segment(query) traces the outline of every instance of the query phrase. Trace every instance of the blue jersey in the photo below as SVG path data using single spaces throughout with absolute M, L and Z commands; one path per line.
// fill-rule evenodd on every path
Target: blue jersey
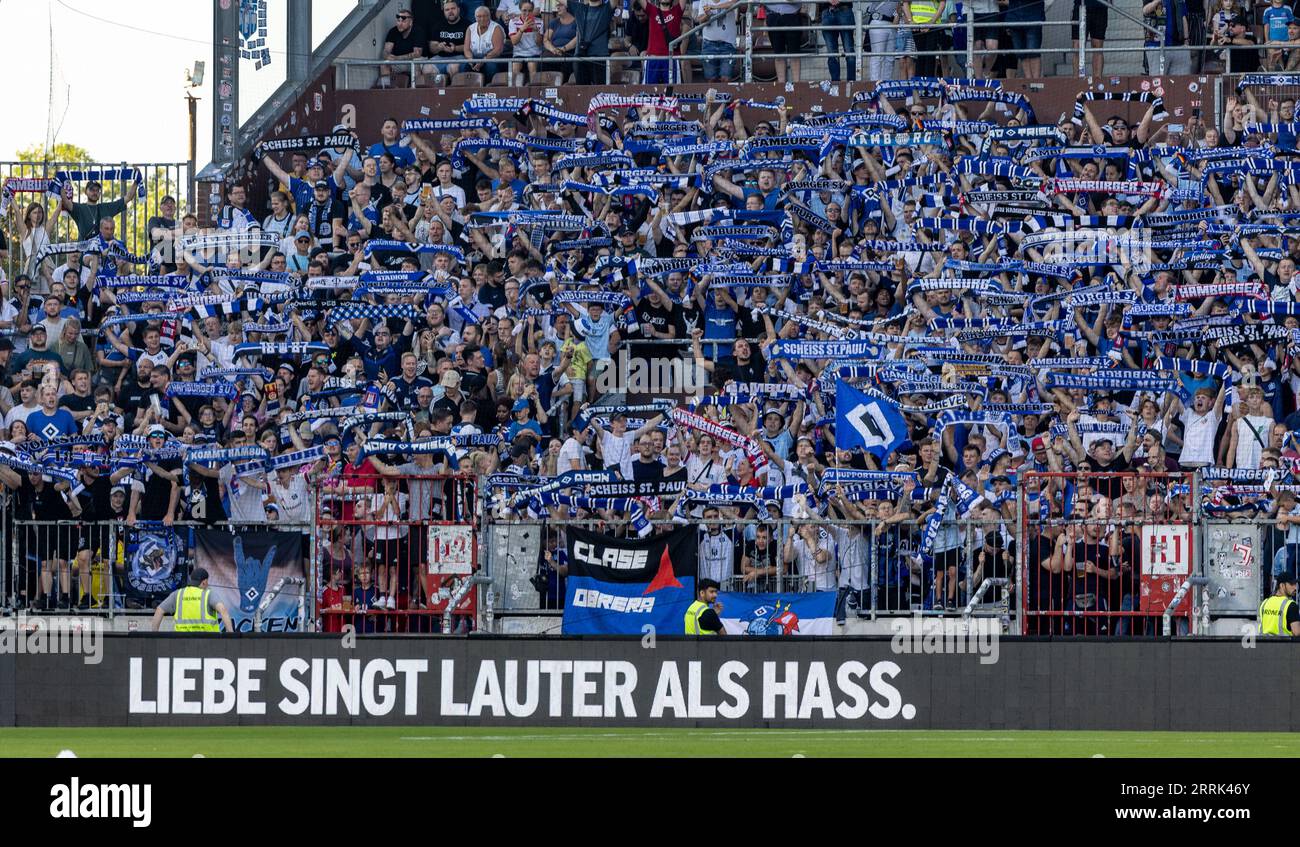
M 416 164 L 416 156 L 412 148 L 398 144 L 388 145 L 381 141 L 371 145 L 368 151 L 369 155 L 376 158 L 386 152 L 393 157 L 397 165 L 405 168 Z
M 74 435 L 78 432 L 72 414 L 65 409 L 59 408 L 51 415 L 45 413 L 43 409 L 38 409 L 30 414 L 27 419 L 27 425 L 29 432 L 34 433 L 43 440 L 49 441 L 59 437 Z

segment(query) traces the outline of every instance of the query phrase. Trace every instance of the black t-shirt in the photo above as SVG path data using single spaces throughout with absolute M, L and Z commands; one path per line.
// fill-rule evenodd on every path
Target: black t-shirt
M 633 471 L 633 480 L 639 482 L 656 482 L 662 479 L 663 473 L 663 464 L 656 460 L 652 460 L 649 462 L 643 462 L 639 457 L 631 462 L 631 466 Z
M 1090 594 L 1094 596 L 1093 604 L 1090 608 L 1094 611 L 1100 609 L 1098 594 L 1101 578 L 1097 573 L 1086 574 L 1086 563 L 1090 562 L 1097 568 L 1109 569 L 1111 564 L 1107 544 L 1081 541 L 1074 545 L 1073 593 L 1076 600 L 1075 611 L 1087 611 L 1080 603 L 1081 596 Z
M 728 377 L 739 382 L 763 382 L 767 364 L 758 356 L 752 354 L 748 362 L 742 363 L 736 360 L 734 356 L 722 357 L 717 363 L 715 370 L 715 380 L 719 369 L 725 369 Z
M 1123 495 L 1122 478 L 1118 476 L 1101 476 L 1095 478 L 1093 483 L 1099 494 L 1109 499 L 1115 499 Z M 1104 464 L 1093 458 L 1089 458 L 1089 463 L 1095 472 L 1102 474 L 1118 474 L 1129 470 L 1129 463 L 1118 450 L 1111 461 Z
M 1120 535 L 1120 558 L 1122 563 L 1129 566 L 1128 570 L 1121 569 L 1120 578 L 1114 581 L 1117 589 L 1112 592 L 1112 596 L 1118 595 L 1121 602 L 1123 595 L 1131 595 L 1134 599 L 1134 609 L 1139 605 L 1141 574 L 1141 537 L 1139 532 L 1125 532 Z M 1117 610 L 1119 605 L 1114 605 L 1112 610 Z
M 430 53 L 431 56 L 453 56 L 458 54 L 463 48 L 466 37 L 466 32 L 471 20 L 462 14 L 455 23 L 448 22 L 439 9 L 434 22 L 430 24 L 427 32 L 429 42 L 445 42 L 456 45 L 458 49 L 457 53 Z
M 124 424 L 127 432 L 135 427 L 135 416 L 149 406 L 151 397 L 157 393 L 148 383 L 142 385 L 135 379 L 126 379 L 118 396 L 118 406 L 123 412 L 126 417 Z
M 756 540 L 749 540 L 744 542 L 742 558 L 737 558 L 736 571 L 736 576 L 743 576 L 743 571 L 741 567 L 743 557 L 748 557 L 752 566 L 760 570 L 777 566 L 777 553 L 778 545 L 776 541 L 771 538 L 763 550 L 758 549 Z M 769 592 L 775 590 L 776 576 L 759 576 L 752 585 L 753 590 L 760 592 Z
M 1027 556 L 1028 596 L 1032 602 L 1036 601 L 1036 608 L 1045 610 L 1050 607 L 1053 594 L 1060 594 L 1059 588 L 1053 588 L 1060 585 L 1060 577 L 1049 572 L 1044 565 L 1049 563 L 1054 551 L 1054 540 L 1042 531 L 1033 532 L 1026 551 Z
M 166 516 L 171 493 L 171 481 L 154 472 L 151 468 L 147 468 L 144 488 L 137 511 L 137 518 L 141 520 L 161 520 Z M 180 469 L 180 460 L 165 460 L 155 463 L 161 468 L 179 475 Z
M 80 517 L 80 521 L 91 522 L 112 520 L 115 516 L 111 506 L 111 495 L 112 485 L 107 475 L 101 473 L 92 483 L 83 482 L 83 489 L 78 495 L 82 510 Z
M 657 337 L 649 332 L 650 327 L 661 333 L 667 333 L 670 327 L 675 327 L 673 304 L 654 306 L 647 297 L 636 303 L 636 314 L 643 338 L 650 339 Z
M 427 46 L 427 40 L 423 30 L 418 26 L 413 25 L 404 36 L 396 27 L 391 28 L 385 37 L 385 42 L 391 42 L 393 55 L 406 55 L 412 53 L 418 47 L 423 51 Z
M 32 483 L 30 474 L 24 471 L 19 471 L 20 485 L 16 493 L 17 509 L 17 517 L 26 520 L 34 519 L 43 521 L 72 520 L 71 510 L 60 493 L 55 490 L 53 483 L 47 481 L 39 492 Z
M 1247 73 L 1259 71 L 1260 65 L 1259 47 L 1255 44 L 1255 39 L 1252 33 L 1245 31 L 1242 36 L 1250 41 L 1250 45 L 1231 45 L 1227 51 L 1232 73 Z
M 75 413 L 90 411 L 94 409 L 95 403 L 93 397 L 88 395 L 83 397 L 75 394 L 68 394 L 59 399 L 58 406 L 63 408 L 67 408 L 70 412 Z
M 472 397 L 476 396 L 487 384 L 487 373 L 467 370 L 462 372 L 462 376 L 461 389 L 462 393 Z

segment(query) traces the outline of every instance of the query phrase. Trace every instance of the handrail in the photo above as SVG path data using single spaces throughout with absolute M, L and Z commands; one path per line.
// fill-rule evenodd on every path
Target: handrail
M 1182 582 L 1169 605 L 1164 612 L 1162 618 L 1162 632 L 1165 637 L 1171 635 L 1173 614 L 1183 601 L 1192 586 L 1201 587 L 1209 584 L 1209 578 L 1201 576 L 1193 576 Z
M 449 600 L 443 614 L 443 628 L 444 632 L 450 631 L 452 626 L 453 611 L 476 585 L 491 585 L 492 579 L 480 571 L 469 576 L 469 578 L 463 581 Z
M 605 84 L 613 84 L 614 65 L 632 65 L 658 61 L 744 60 L 742 80 L 753 82 L 753 63 L 756 57 L 767 60 L 784 60 L 828 58 L 833 54 L 823 51 L 791 53 L 755 52 L 752 37 L 756 31 L 781 32 L 830 32 L 853 31 L 855 35 L 863 30 L 862 16 L 855 10 L 854 24 L 833 25 L 781 26 L 754 25 L 752 7 L 762 4 L 761 0 L 744 0 L 734 8 L 745 10 L 746 24 L 741 27 L 736 51 L 726 54 L 682 53 L 675 49 L 709 22 L 700 22 L 669 43 L 670 55 L 541 56 L 533 57 L 497 56 L 492 59 L 468 60 L 461 54 L 398 60 L 376 59 L 338 59 L 333 66 L 342 70 L 341 88 L 350 89 L 350 68 L 386 67 L 404 70 L 411 78 L 406 87 L 415 88 L 419 73 L 430 74 L 429 65 L 464 65 L 470 61 L 509 64 L 526 62 L 544 67 L 560 65 L 568 66 L 581 62 L 605 64 Z M 936 24 L 896 23 L 892 27 L 908 31 L 935 28 L 963 28 L 966 32 L 965 62 L 968 70 L 974 67 L 975 56 L 985 53 L 974 49 L 979 29 L 1075 27 L 1075 22 L 1068 20 L 977 22 L 972 9 L 964 20 Z M 1112 46 L 1092 47 L 1088 38 L 1079 39 L 1077 73 L 1081 78 L 1088 74 L 1088 55 L 1115 53 L 1133 54 L 1132 46 Z M 961 52 L 953 50 L 905 50 L 889 49 L 873 54 L 892 60 L 900 58 L 958 56 Z M 1000 47 L 998 53 L 1006 55 L 1033 57 L 1060 50 Z M 1203 53 L 1222 51 L 1222 46 L 1204 45 L 1182 45 L 1177 49 Z M 1117 9 L 1125 17 L 1140 24 L 1144 35 L 1161 35 L 1160 31 Z M 1162 73 L 1166 63 L 1166 48 L 1162 40 L 1158 49 Z M 1086 10 L 1081 8 L 1079 27 L 1086 28 Z M 853 56 L 860 64 L 866 55 L 860 47 Z M 1096 0 L 1114 9 L 1112 0 Z
M 1002 577 L 986 577 L 981 583 L 977 591 L 973 594 L 963 610 L 963 619 L 968 620 L 973 616 L 974 607 L 983 600 L 985 594 L 989 588 L 995 586 L 1006 587 L 1009 583 L 1008 578 Z
M 254 613 L 253 631 L 258 633 L 261 629 L 262 615 L 280 594 L 286 585 L 296 585 L 304 587 L 299 593 L 298 607 L 300 631 L 306 631 L 305 598 L 306 593 L 305 589 L 306 581 L 304 577 L 296 576 L 286 576 L 279 579 L 272 588 L 265 593 Z

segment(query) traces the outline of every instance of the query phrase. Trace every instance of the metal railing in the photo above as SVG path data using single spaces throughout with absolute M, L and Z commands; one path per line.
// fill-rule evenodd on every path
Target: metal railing
M 362 87 L 371 87 L 381 66 L 407 74 L 407 87 L 414 88 L 429 84 L 435 74 L 432 65 L 457 65 L 463 73 L 468 63 L 493 63 L 508 75 L 507 86 L 521 83 L 509 81 L 508 65 L 526 62 L 539 65 L 542 70 L 573 66 L 581 62 L 603 65 L 603 85 L 618 84 L 615 75 L 626 71 L 626 66 L 666 61 L 697 63 L 719 60 L 742 63 L 741 82 L 755 82 L 755 61 L 843 58 L 854 62 L 859 80 L 863 78 L 864 60 L 873 54 L 890 60 L 918 58 L 951 59 L 960 69 L 974 68 L 976 58 L 994 52 L 974 49 L 978 30 L 1002 31 L 1012 29 L 1075 27 L 1074 21 L 976 22 L 969 7 L 964 20 L 930 24 L 891 23 L 896 30 L 914 32 L 963 29 L 966 36 L 964 50 L 946 49 L 921 50 L 892 48 L 881 52 L 865 52 L 865 30 L 860 11 L 855 10 L 855 24 L 776 27 L 756 24 L 750 11 L 757 0 L 747 2 L 746 24 L 739 30 L 737 51 L 725 54 L 677 52 L 670 56 L 623 53 L 617 55 L 516 57 L 504 53 L 491 59 L 468 59 L 462 56 L 394 60 L 376 59 L 347 59 L 335 61 L 336 83 L 341 89 L 352 89 L 354 78 L 366 69 L 376 69 L 376 74 L 367 74 Z M 787 32 L 815 33 L 853 31 L 854 54 L 823 52 L 824 44 L 817 43 L 808 52 L 778 53 L 759 49 L 758 33 Z M 1077 44 L 1078 76 L 1087 76 L 1088 58 L 1098 54 L 1134 52 L 1131 46 L 1093 47 L 1086 37 Z M 1069 52 L 1060 48 L 1016 48 L 999 46 L 996 54 L 1038 58 L 1044 54 Z M 1163 73 L 1166 66 L 1165 47 L 1162 42 L 1155 46 L 1161 62 L 1156 73 Z M 684 43 L 700 28 L 696 26 L 671 43 L 674 48 Z M 679 72 L 669 78 L 672 83 L 683 82 Z M 1081 11 L 1080 27 L 1086 27 L 1086 11 Z M 492 85 L 492 79 L 485 76 L 484 85 Z
M 136 168 L 140 173 L 145 196 L 125 196 L 131 185 L 104 181 L 100 203 L 110 203 L 120 198 L 129 201 L 125 211 L 116 217 L 116 237 L 124 242 L 129 253 L 140 255 L 150 253 L 153 241 L 146 229 L 149 219 L 160 215 L 160 204 L 163 197 L 170 195 L 176 200 L 175 220 L 179 223 L 186 213 L 196 210 L 196 196 L 191 163 L 164 163 L 46 162 L 0 161 L 0 187 L 10 178 L 52 180 L 57 172 Z M 23 221 L 30 204 L 37 203 L 44 207 L 47 219 L 58 212 L 58 200 L 47 195 L 25 192 L 14 195 L 7 214 L 0 221 L 10 238 L 9 255 L 0 265 L 9 279 L 30 270 L 34 258 L 24 246 L 19 222 Z M 55 243 L 79 240 L 77 229 L 69 215 L 61 215 L 48 241 Z M 74 202 L 86 203 L 84 181 L 72 184 Z M 63 257 L 55 257 L 45 262 L 47 272 L 57 266 Z M 44 293 L 44 280 L 37 280 L 38 293 Z M 37 243 L 44 243 L 43 234 L 37 237 Z
M 826 534 L 817 538 L 835 552 L 830 559 L 807 572 L 800 571 L 797 558 L 785 562 L 786 543 L 792 539 L 793 519 L 776 516 L 760 521 L 752 517 L 707 519 L 691 514 L 690 523 L 701 527 L 701 549 L 721 535 L 723 553 L 730 544 L 731 559 L 716 560 L 710 555 L 701 556 L 699 575 L 718 579 L 724 592 L 775 593 L 837 592 L 844 611 L 853 608 L 857 617 L 865 619 L 899 615 L 963 613 L 998 616 L 1007 620 L 1017 612 L 1010 598 L 1015 589 L 1015 569 L 1009 558 L 1004 561 L 984 548 L 990 534 L 1011 530 L 1014 518 L 980 520 L 969 518 L 942 521 L 934 554 L 919 551 L 923 524 L 916 520 L 804 520 Z M 564 598 L 564 576 L 557 564 L 566 527 L 578 527 L 616 534 L 630 532 L 628 521 L 588 518 L 543 520 L 497 516 L 488 524 L 484 572 L 492 582 L 496 613 L 525 612 L 532 614 L 561 611 Z M 681 525 L 665 518 L 651 518 L 651 526 L 663 528 Z M 985 596 L 990 585 L 1002 586 L 1001 596 L 990 599 Z M 731 573 L 715 572 L 730 562 Z M 761 529 L 766 535 L 761 545 L 757 537 Z
M 183 585 L 195 563 L 196 529 L 270 529 L 309 532 L 309 525 L 289 523 L 261 524 L 239 524 L 177 520 L 170 524 L 141 520 L 129 525 L 122 521 L 29 520 L 13 517 L 14 503 L 10 497 L 0 504 L 0 522 L 6 554 L 0 564 L 0 608 L 46 611 L 65 609 L 108 617 L 151 612 L 154 605 L 176 587 Z M 238 593 L 238 586 L 223 585 L 216 579 L 211 585 Z M 303 564 L 304 573 L 311 552 L 305 552 Z

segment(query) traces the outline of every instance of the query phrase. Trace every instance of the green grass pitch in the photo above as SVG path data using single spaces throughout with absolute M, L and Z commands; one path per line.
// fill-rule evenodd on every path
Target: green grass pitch
M 68 748 L 81 757 L 309 757 L 664 757 L 701 756 L 770 757 L 1096 757 L 1300 757 L 1300 734 L 1227 732 L 904 731 L 708 729 L 311 727 L 213 727 L 205 728 L 0 728 L 0 757 L 51 757 Z

